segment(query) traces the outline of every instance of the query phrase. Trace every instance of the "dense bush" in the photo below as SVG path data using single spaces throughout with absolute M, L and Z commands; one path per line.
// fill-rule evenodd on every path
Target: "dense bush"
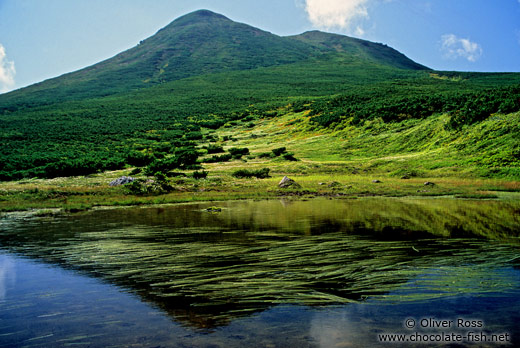
M 207 145 L 209 146 L 204 147 L 207 151 L 208 154 L 214 154 L 221 153 L 225 152 L 222 146 L 210 144 L 211 145 Z
M 232 155 L 230 154 L 225 154 L 223 155 L 219 155 L 210 157 L 203 160 L 203 163 L 211 163 L 226 162 L 230 161 L 232 159 Z
M 230 148 L 228 151 L 234 159 L 239 159 L 243 156 L 247 155 L 250 153 L 248 148 Z
M 167 193 L 173 191 L 174 188 L 169 184 L 167 177 L 164 173 L 160 172 L 156 172 L 154 180 L 139 179 L 125 185 L 125 187 L 128 193 L 134 195 L 158 195 Z
M 271 152 L 264 152 L 259 154 L 258 153 L 258 158 L 268 158 L 272 157 L 273 153 Z
M 453 129 L 458 128 L 463 125 L 481 121 L 493 114 L 498 112 L 505 113 L 520 111 L 520 87 L 508 87 L 482 90 L 478 92 L 441 92 L 425 94 L 404 89 L 399 93 L 390 93 L 382 91 L 370 91 L 364 90 L 347 95 L 338 96 L 331 99 L 326 98 L 309 102 L 311 121 L 323 127 L 331 127 L 351 117 L 354 124 L 379 117 L 386 122 L 399 121 L 409 118 L 424 118 L 436 113 L 449 113 L 452 117 L 447 127 Z M 408 93 L 403 95 L 403 91 Z
M 197 131 L 193 132 L 189 132 L 184 135 L 185 139 L 188 140 L 201 140 L 203 139 L 203 135 L 201 132 Z
M 236 171 L 232 173 L 232 176 L 236 178 L 250 178 L 255 177 L 260 179 L 265 178 L 270 178 L 269 174 L 270 170 L 269 168 L 261 168 L 263 169 L 255 170 L 248 170 L 244 169 L 236 170 Z
M 144 171 L 145 175 L 155 175 L 155 173 L 160 172 L 166 173 L 172 170 L 177 169 L 191 169 L 195 167 L 197 162 L 198 156 L 198 152 L 193 148 L 180 148 L 182 149 L 177 149 L 174 156 L 165 159 L 155 160 L 146 167 Z
M 126 163 L 130 165 L 138 167 L 142 167 L 147 165 L 151 163 L 155 158 L 154 155 L 151 154 L 138 151 L 131 151 L 126 157 Z
M 208 172 L 203 170 L 201 172 L 197 171 L 193 172 L 193 178 L 198 180 L 200 179 L 204 179 L 208 176 Z
M 277 157 L 281 155 L 286 152 L 286 147 L 280 147 L 282 148 L 277 148 L 272 150 L 273 155 L 276 157 Z
M 285 160 L 292 161 L 297 161 L 299 160 L 295 158 L 293 153 L 291 153 L 287 152 L 287 153 L 282 154 L 282 156 Z

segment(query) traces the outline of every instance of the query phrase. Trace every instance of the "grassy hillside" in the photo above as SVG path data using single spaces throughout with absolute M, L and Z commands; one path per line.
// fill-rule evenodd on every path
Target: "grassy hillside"
M 446 114 L 432 116 L 423 121 L 415 119 L 386 123 L 379 119 L 370 120 L 361 125 L 346 125 L 340 129 L 315 128 L 306 112 L 290 112 L 276 117 L 263 117 L 255 120 L 253 128 L 250 121 L 240 121 L 229 127 L 223 127 L 215 131 L 204 130 L 206 140 L 200 140 L 197 148 L 200 153 L 201 170 L 208 174 L 204 179 L 193 178 L 194 169 L 174 170 L 175 175 L 165 179 L 166 188 L 144 183 L 151 178 L 143 172 L 137 174 L 134 167 L 83 176 L 49 179 L 28 179 L 0 183 L 0 211 L 59 208 L 74 211 L 100 206 L 110 206 L 268 198 L 284 196 L 311 197 L 320 196 L 350 199 L 367 196 L 419 196 L 424 197 L 447 196 L 463 199 L 518 199 L 520 192 L 518 153 L 510 145 L 518 142 L 520 114 L 496 115 L 484 121 L 464 126 L 461 131 L 446 130 L 444 126 L 450 117 Z M 259 171 L 268 167 L 270 177 L 262 179 L 252 178 L 238 178 L 233 175 L 239 170 Z M 109 187 L 109 182 L 124 175 L 134 177 L 144 184 Z M 299 188 L 279 189 L 277 185 L 285 174 L 300 184 Z M 234 158 L 228 154 L 237 148 L 247 150 L 249 154 Z M 273 150 L 283 148 L 297 160 L 293 161 L 283 154 L 275 156 Z M 212 156 L 226 156 L 230 158 L 224 162 L 207 163 Z M 149 140 L 150 147 L 161 143 L 157 140 Z M 225 152 L 215 153 L 209 151 L 220 147 Z M 52 214 L 51 210 L 43 210 L 38 214 Z M 423 185 L 430 181 L 435 185 Z
M 419 69 L 424 68 L 389 47 L 360 40 L 330 34 L 320 33 L 320 40 L 313 40 L 315 34 L 309 33 L 287 39 L 241 23 L 237 23 L 221 15 L 205 10 L 200 10 L 177 19 L 148 39 L 141 41 L 139 45 L 95 65 L 0 96 L 0 113 L 73 100 L 81 100 L 112 95 L 147 88 L 154 85 L 209 73 L 249 70 L 261 67 L 275 66 L 304 61 L 339 52 L 348 53 L 353 59 L 361 61 L 371 61 L 388 66 L 409 69 Z M 337 40 L 342 49 L 338 49 Z
M 34 176 L 47 177 L 88 174 L 107 169 L 118 169 L 134 164 L 127 158 L 137 152 L 159 158 L 175 152 L 176 148 L 199 144 L 201 137 L 183 135 L 205 129 L 214 129 L 243 120 L 254 123 L 260 118 L 277 116 L 292 112 L 307 111 L 310 118 L 310 127 L 339 129 L 350 123 L 362 127 L 364 121 L 381 118 L 387 124 L 405 120 L 424 119 L 432 115 L 447 113 L 451 132 L 460 132 L 463 125 L 480 121 L 497 112 L 507 113 L 519 110 L 518 89 L 509 88 L 520 84 L 520 74 L 445 74 L 419 71 L 399 70 L 376 64 L 353 62 L 349 55 L 280 66 L 228 73 L 212 74 L 175 81 L 132 93 L 31 108 L 1 115 L 2 128 L 0 135 L 5 148 L 0 157 L 3 165 L 0 175 L 3 180 Z M 471 104 L 486 108 L 474 116 L 467 110 L 481 110 Z M 511 148 L 516 148 L 516 143 L 510 143 Z M 496 162 L 500 166 L 509 162 Z
M 321 53 L 311 45 L 278 36 L 244 24 L 234 22 L 224 16 L 205 10 L 200 10 L 184 16 L 174 21 L 153 36 L 140 42 L 137 46 L 119 54 L 112 58 L 81 70 L 64 75 L 8 94 L 0 97 L 0 109 L 17 110 L 21 108 L 51 104 L 67 100 L 78 100 L 110 95 L 149 87 L 160 83 L 172 81 L 192 76 L 216 72 L 253 69 L 257 67 L 278 65 L 305 60 Z
M 427 70 L 428 68 L 411 60 L 401 53 L 383 44 L 377 43 L 345 36 L 317 31 L 311 31 L 302 34 L 290 37 L 295 40 L 310 44 L 326 52 L 336 51 L 349 54 L 351 56 L 366 61 L 370 61 L 385 65 L 403 69 L 420 70 Z
M 37 177 L 44 178 L 95 174 L 101 171 L 150 166 L 168 171 L 177 167 L 195 167 L 201 144 L 219 141 L 217 130 L 234 132 L 244 127 L 253 131 L 265 120 L 278 120 L 293 114 L 291 123 L 299 126 L 304 134 L 319 132 L 333 134 L 330 144 L 338 144 L 336 139 L 351 139 L 350 143 L 338 145 L 333 151 L 345 161 L 353 154 L 362 161 L 420 152 L 439 158 L 433 170 L 461 165 L 467 168 L 455 172 L 518 179 L 519 130 L 507 124 L 490 134 L 483 122 L 520 111 L 520 74 L 502 74 L 439 72 L 428 70 L 385 45 L 319 32 L 310 32 L 295 37 L 283 38 L 231 20 L 208 11 L 198 11 L 177 20 L 134 48 L 95 66 L 40 84 L 0 96 L 0 140 L 3 150 L 0 154 L 0 181 Z M 449 160 L 450 153 L 438 149 L 453 148 L 458 140 L 457 156 L 465 156 L 464 147 L 481 154 L 481 160 L 469 162 Z M 316 160 L 331 157 L 318 143 L 310 151 Z M 390 172 L 399 171 L 399 161 L 383 167 Z M 465 139 L 470 127 L 478 140 Z M 436 144 L 421 143 L 422 139 L 436 139 Z

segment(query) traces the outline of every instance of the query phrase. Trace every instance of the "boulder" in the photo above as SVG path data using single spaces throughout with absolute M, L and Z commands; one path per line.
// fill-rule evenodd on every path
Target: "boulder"
M 293 180 L 289 178 L 286 176 L 285 175 L 278 185 L 280 189 L 281 188 L 285 188 L 292 187 L 297 188 L 301 186 Z
M 109 183 L 110 186 L 118 186 L 127 184 L 132 182 L 136 180 L 135 179 L 131 177 L 123 176 L 119 178 L 114 180 Z

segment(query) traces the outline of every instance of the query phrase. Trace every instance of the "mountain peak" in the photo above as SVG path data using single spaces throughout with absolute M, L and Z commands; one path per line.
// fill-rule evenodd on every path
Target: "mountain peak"
M 205 9 L 201 9 L 187 14 L 176 19 L 169 25 L 184 25 L 193 24 L 199 22 L 221 20 L 232 21 L 223 15 Z
M 310 31 L 297 36 L 281 37 L 243 23 L 236 22 L 222 15 L 208 10 L 202 9 L 187 14 L 175 20 L 152 36 L 142 41 L 136 46 L 100 63 L 30 87 L 21 92 L 10 93 L 15 100 L 17 95 L 37 91 L 46 96 L 47 100 L 58 101 L 86 98 L 98 95 L 104 96 L 195 76 L 217 73 L 251 70 L 261 67 L 277 66 L 307 61 L 325 59 L 330 56 L 347 57 L 358 64 L 374 64 L 403 69 L 419 70 L 425 67 L 412 61 L 397 51 L 384 45 L 340 35 L 316 31 Z M 62 95 L 55 94 L 56 89 L 62 90 Z M 65 85 L 69 88 L 60 88 Z
M 228 18 L 222 15 L 211 11 L 206 9 L 201 9 L 187 14 L 183 17 L 190 16 L 208 17 L 223 18 L 228 19 Z

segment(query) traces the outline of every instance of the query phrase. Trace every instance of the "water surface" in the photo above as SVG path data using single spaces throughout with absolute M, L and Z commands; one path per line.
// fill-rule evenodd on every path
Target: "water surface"
M 513 201 L 480 201 L 445 199 L 393 199 L 375 198 L 357 200 L 261 201 L 191 204 L 145 208 L 106 209 L 70 215 L 34 216 L 14 213 L 3 215 L 0 224 L 0 346 L 10 347 L 113 346 L 216 347 L 241 346 L 298 347 L 377 346 L 379 333 L 412 333 L 403 324 L 407 318 L 476 319 L 484 321 L 483 331 L 510 334 L 513 343 L 518 342 L 520 315 L 520 256 L 519 249 L 520 203 Z M 206 211 L 216 205 L 218 211 Z

